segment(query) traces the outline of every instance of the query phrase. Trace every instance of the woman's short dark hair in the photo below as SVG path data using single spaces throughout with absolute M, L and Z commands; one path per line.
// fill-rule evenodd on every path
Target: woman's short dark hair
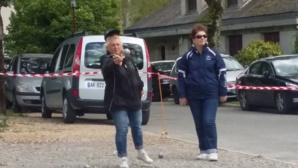
M 199 24 L 195 24 L 191 32 L 191 39 L 194 39 L 196 35 L 199 31 L 203 31 L 207 34 L 208 34 L 208 30 L 207 27 L 202 24 L 198 23 Z

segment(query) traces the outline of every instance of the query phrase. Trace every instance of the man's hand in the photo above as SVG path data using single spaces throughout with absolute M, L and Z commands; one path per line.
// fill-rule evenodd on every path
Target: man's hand
M 184 98 L 180 98 L 179 101 L 181 106 L 186 106 L 188 103 L 187 99 L 183 97 Z
M 226 102 L 227 98 L 227 96 L 220 96 L 219 101 L 221 102 L 219 103 L 223 103 Z

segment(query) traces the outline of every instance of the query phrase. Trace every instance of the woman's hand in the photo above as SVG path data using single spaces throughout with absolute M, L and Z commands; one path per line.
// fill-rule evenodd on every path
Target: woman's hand
M 114 55 L 113 56 L 113 60 L 114 64 L 121 65 L 122 65 L 122 62 L 124 58 L 124 56 Z
M 219 103 L 223 103 L 226 102 L 227 98 L 227 96 L 220 96 L 219 101 L 221 102 Z
M 180 98 L 179 101 L 181 106 L 186 106 L 188 103 L 187 99 L 184 97 L 182 98 Z

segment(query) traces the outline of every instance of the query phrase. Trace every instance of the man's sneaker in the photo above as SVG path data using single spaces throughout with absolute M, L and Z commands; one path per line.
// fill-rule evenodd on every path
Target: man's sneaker
M 198 160 L 207 160 L 209 156 L 207 153 L 203 153 L 199 154 L 196 158 Z
M 218 159 L 218 154 L 216 153 L 210 153 L 208 157 L 209 161 L 217 161 Z
M 147 154 L 145 150 L 143 149 L 139 150 L 138 151 L 138 156 L 137 157 L 138 159 L 143 161 L 144 162 L 148 163 L 152 163 L 153 161 Z
M 119 167 L 122 168 L 129 168 L 128 164 L 128 160 L 127 157 L 121 157 L 120 159 L 120 163 Z

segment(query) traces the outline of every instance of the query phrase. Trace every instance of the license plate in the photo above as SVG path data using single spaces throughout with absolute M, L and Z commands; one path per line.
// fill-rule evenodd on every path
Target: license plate
M 91 82 L 89 81 L 85 83 L 86 88 L 92 88 L 90 89 L 94 88 L 96 89 L 99 88 L 105 88 L 105 82 Z

